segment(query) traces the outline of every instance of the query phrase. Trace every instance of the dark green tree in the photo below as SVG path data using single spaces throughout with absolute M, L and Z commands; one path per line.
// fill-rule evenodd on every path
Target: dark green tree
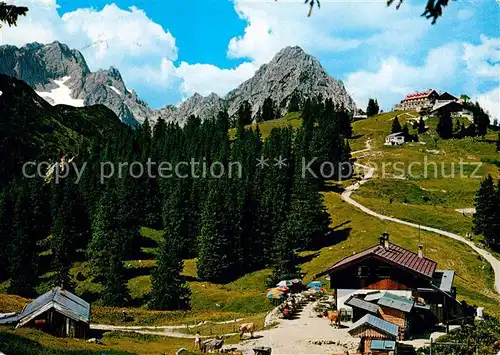
M 496 249 L 500 246 L 500 239 L 498 232 L 500 229 L 500 180 L 496 187 L 491 174 L 482 182 L 478 191 L 477 191 L 475 200 L 476 212 L 473 219 L 474 225 L 473 229 L 474 233 L 483 235 L 486 245 L 490 246 Z
M 368 102 L 367 108 L 366 111 L 367 116 L 370 117 L 378 114 L 379 112 L 379 106 L 377 100 L 375 99 L 370 98 Z
M 227 182 L 220 179 L 211 181 L 207 198 L 203 207 L 201 219 L 201 227 L 198 245 L 199 245 L 198 251 L 197 268 L 199 278 L 203 280 L 219 283 L 223 283 L 232 280 L 237 273 L 235 257 L 233 253 L 234 237 L 232 234 L 232 228 L 228 225 L 231 223 L 230 218 L 226 213 L 228 198 Z
M 271 263 L 272 273 L 268 282 L 269 286 L 273 286 L 281 280 L 287 280 L 299 277 L 300 271 L 299 261 L 297 253 L 295 249 L 295 242 L 293 239 L 293 233 L 291 233 L 286 223 L 281 230 L 277 234 L 274 241 L 273 256 Z
M 277 113 L 275 109 L 275 105 L 274 102 L 271 97 L 269 97 L 264 100 L 262 107 L 262 118 L 261 116 L 262 121 L 269 121 L 274 119 L 277 118 Z
M 445 111 L 440 114 L 440 115 L 438 124 L 436 128 L 436 131 L 441 138 L 444 139 L 448 139 L 453 137 L 453 123 L 450 112 L 446 111 Z
M 186 240 L 189 233 L 189 211 L 180 186 L 178 186 L 174 193 L 170 196 L 168 201 L 170 213 L 166 217 L 166 225 L 163 244 L 161 248 L 161 251 L 157 257 L 157 265 L 152 274 L 152 287 L 150 305 L 151 308 L 161 310 L 169 310 L 188 309 L 190 306 L 190 290 L 185 279 L 181 274 L 183 270 L 183 258 Z
M 85 249 L 90 239 L 90 225 L 85 204 L 77 184 L 76 185 L 72 179 L 68 178 L 63 180 L 58 184 L 53 184 L 52 189 L 52 224 L 50 244 L 54 274 L 52 278 L 52 284 L 55 286 L 60 286 L 66 289 L 72 289 L 73 283 L 70 274 L 70 268 L 76 257 L 77 249 L 81 248 Z
M 241 104 L 238 111 L 238 119 L 244 126 L 252 123 L 252 107 L 249 102 L 246 100 L 241 103 Z
M 288 107 L 287 109 L 288 113 L 296 112 L 300 111 L 300 97 L 298 93 L 294 92 L 291 96 L 289 101 L 288 103 Z
M 101 297 L 104 305 L 115 306 L 123 305 L 128 298 L 128 291 L 125 281 L 125 272 L 123 261 L 127 252 L 124 243 L 128 236 L 121 235 L 120 230 L 120 220 L 117 213 L 120 209 L 118 195 L 115 184 L 110 182 L 106 188 L 104 193 L 99 203 L 99 207 L 93 222 L 92 234 L 92 238 L 88 248 L 88 255 L 93 269 L 93 273 L 98 282 L 101 282 L 104 288 Z
M 420 117 L 418 124 L 418 131 L 420 134 L 425 133 L 426 129 L 425 121 L 424 121 L 423 117 Z
M 391 132 L 394 134 L 395 133 L 399 133 L 403 131 L 402 127 L 399 121 L 398 116 L 395 116 L 393 120 Z

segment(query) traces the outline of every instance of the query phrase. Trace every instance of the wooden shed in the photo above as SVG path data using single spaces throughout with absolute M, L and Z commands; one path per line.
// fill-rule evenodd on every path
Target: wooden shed
M 21 313 L 17 317 L 17 327 L 30 327 L 39 329 L 43 331 L 59 337 L 64 337 L 85 338 L 88 334 L 90 323 L 90 304 L 66 290 L 57 287 L 44 294 L 25 306 Z
M 361 338 L 360 350 L 362 354 L 373 354 L 372 347 L 372 342 L 379 340 L 386 340 L 395 342 L 398 336 L 399 332 L 398 326 L 370 314 L 369 313 L 353 324 L 348 333 L 352 336 Z M 387 351 L 388 352 L 379 352 L 376 354 L 388 354 L 391 352 Z

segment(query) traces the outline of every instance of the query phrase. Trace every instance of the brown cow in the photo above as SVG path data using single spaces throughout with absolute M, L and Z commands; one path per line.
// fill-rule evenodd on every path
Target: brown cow
M 250 333 L 252 338 L 254 337 L 255 327 L 254 323 L 244 323 L 242 324 L 241 324 L 239 329 L 240 331 L 240 341 L 245 333 Z
M 339 329 L 341 325 L 340 320 L 340 315 L 338 311 L 324 311 L 323 314 L 323 318 L 327 317 L 329 321 L 329 325 L 331 326 L 335 325 Z

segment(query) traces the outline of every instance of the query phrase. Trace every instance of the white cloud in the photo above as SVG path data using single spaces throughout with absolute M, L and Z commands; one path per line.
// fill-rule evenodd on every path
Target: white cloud
M 369 98 L 378 98 L 380 103 L 384 109 L 390 109 L 392 105 L 400 101 L 402 97 L 409 92 L 431 88 L 441 88 L 458 72 L 460 67 L 461 45 L 452 43 L 432 50 L 429 53 L 423 66 L 412 66 L 405 63 L 400 59 L 395 57 L 389 57 L 381 61 L 378 71 L 373 72 L 365 71 L 360 71 L 349 74 L 344 82 L 348 91 L 352 94 L 355 101 L 361 107 L 366 107 Z
M 120 8 L 114 4 L 106 5 L 100 10 L 92 8 L 82 8 L 59 16 L 57 10 L 58 6 L 55 0 L 17 0 L 12 3 L 29 7 L 28 15 L 19 19 L 17 27 L 2 27 L 2 44 L 10 44 L 20 46 L 32 42 L 49 43 L 57 40 L 82 52 L 92 70 L 96 70 L 100 68 L 106 69 L 111 66 L 119 68 L 125 78 L 137 68 L 137 63 L 144 65 L 149 65 L 161 63 L 162 59 L 177 60 L 177 50 L 175 39 L 170 32 L 148 18 L 145 12 L 133 6 L 126 10 Z
M 184 94 L 191 95 L 197 92 L 204 96 L 214 92 L 221 96 L 235 88 L 244 81 L 252 77 L 257 68 L 253 63 L 243 63 L 233 69 L 221 69 L 215 66 L 208 64 L 189 64 L 183 61 L 176 70 L 176 74 L 184 80 L 181 87 Z
M 497 87 L 492 90 L 484 94 L 480 94 L 477 98 L 477 100 L 480 105 L 484 109 L 489 113 L 491 121 L 495 119 L 500 119 L 500 87 Z
M 487 79 L 500 80 L 500 38 L 489 38 L 486 36 L 480 35 L 481 44 L 475 45 L 468 43 L 464 43 L 464 52 L 463 59 L 465 60 L 468 69 L 473 75 Z
M 235 0 L 235 7 L 240 17 L 248 22 L 244 34 L 231 39 L 228 48 L 228 55 L 233 58 L 248 58 L 259 65 L 269 61 L 279 50 L 288 45 L 299 45 L 307 51 L 316 53 L 323 52 L 340 52 L 352 50 L 364 44 L 376 47 L 385 47 L 390 46 L 395 51 L 413 43 L 427 31 L 428 25 L 418 16 L 421 9 L 408 4 L 388 16 L 388 11 L 385 0 L 378 0 L 370 2 L 362 1 L 354 1 L 348 2 L 340 0 L 323 1 L 320 12 L 315 8 L 314 16 L 306 18 L 307 9 L 302 2 L 294 0 Z M 397 31 L 393 30 L 404 26 L 405 31 Z

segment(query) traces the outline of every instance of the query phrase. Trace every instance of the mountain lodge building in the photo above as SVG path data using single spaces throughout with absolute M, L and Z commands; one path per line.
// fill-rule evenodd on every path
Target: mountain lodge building
M 436 270 L 437 263 L 423 255 L 423 247 L 419 246 L 418 252 L 416 253 L 389 242 L 389 233 L 384 233 L 379 239 L 379 244 L 338 261 L 329 268 L 315 277 L 329 275 L 331 289 L 335 291 L 337 310 L 354 308 L 353 316 L 357 319 L 367 314 L 378 314 L 383 319 L 390 320 L 393 316 L 401 320 L 400 326 L 406 331 L 410 311 L 419 314 L 428 318 L 430 311 L 435 321 L 446 322 L 451 319 L 457 305 L 455 287 L 453 287 L 454 271 L 448 270 Z

